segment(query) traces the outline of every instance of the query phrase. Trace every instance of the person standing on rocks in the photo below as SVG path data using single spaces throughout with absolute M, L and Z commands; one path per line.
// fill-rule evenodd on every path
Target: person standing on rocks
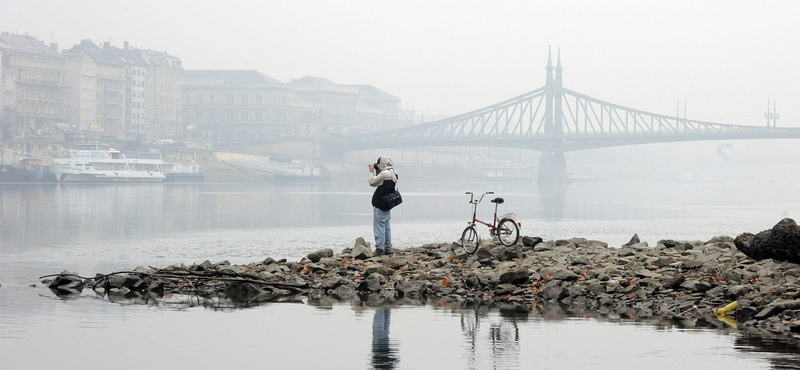
M 374 234 L 376 245 L 375 255 L 378 256 L 392 253 L 391 227 L 390 224 L 391 214 L 389 210 L 385 211 L 379 208 L 379 203 L 380 197 L 394 191 L 398 178 L 393 168 L 393 162 L 389 157 L 382 156 L 378 158 L 375 164 L 370 164 L 369 169 L 368 182 L 372 187 L 376 187 L 371 200 L 374 212 L 373 224 Z

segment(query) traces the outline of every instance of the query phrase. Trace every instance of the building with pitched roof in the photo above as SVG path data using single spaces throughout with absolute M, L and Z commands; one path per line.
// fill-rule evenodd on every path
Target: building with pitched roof
M 107 42 L 101 47 L 89 40 L 82 40 L 81 43 L 65 51 L 63 55 L 68 55 L 69 79 L 73 92 L 72 103 L 81 106 L 72 109 L 72 122 L 80 122 L 80 130 L 101 131 L 110 137 L 122 139 L 125 135 L 126 90 L 127 86 L 126 75 L 126 64 L 111 53 L 111 44 Z M 91 100 L 89 96 L 94 91 L 94 114 L 91 113 Z
M 32 36 L 0 33 L 0 135 L 4 138 L 25 137 L 34 139 L 38 137 L 45 140 L 48 134 L 54 132 L 58 126 L 68 123 L 68 98 L 69 90 L 64 81 L 65 73 L 65 58 L 59 54 L 55 44 L 47 45 Z
M 71 108 L 72 121 L 82 131 L 96 133 L 104 138 L 125 140 L 152 141 L 165 138 L 177 138 L 183 135 L 181 112 L 181 59 L 162 52 L 132 48 L 126 41 L 123 48 L 114 47 L 108 42 L 98 45 L 89 40 L 83 40 L 78 44 L 63 52 L 68 66 L 67 80 L 72 89 Z

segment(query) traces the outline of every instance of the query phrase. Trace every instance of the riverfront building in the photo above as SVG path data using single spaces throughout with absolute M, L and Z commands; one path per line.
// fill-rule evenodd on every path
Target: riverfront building
M 401 111 L 399 98 L 371 85 L 345 85 L 335 83 L 325 78 L 308 76 L 284 83 L 255 70 L 183 70 L 181 59 L 164 52 L 132 47 L 126 41 L 123 48 L 112 46 L 110 42 L 99 44 L 87 39 L 60 52 L 56 44 L 47 45 L 33 37 L 3 33 L 0 40 L 0 139 L 44 142 L 77 141 L 188 142 L 192 139 L 210 142 L 235 144 L 244 141 L 256 143 L 294 140 L 317 141 L 339 136 L 389 130 L 411 125 L 412 113 Z
M 400 99 L 370 85 L 340 85 L 321 77 L 304 77 L 285 84 L 257 71 L 251 70 L 188 70 L 184 72 L 183 91 L 184 122 L 191 128 L 194 136 L 216 141 L 269 140 L 292 138 L 318 140 L 342 135 L 380 131 L 410 125 L 410 115 L 401 120 Z
M 7 140 L 11 139 L 48 140 L 55 126 L 64 124 L 68 121 L 69 107 L 69 89 L 65 82 L 65 74 L 66 58 L 59 53 L 55 44 L 47 45 L 31 36 L 2 33 L 0 37 L 0 137 Z

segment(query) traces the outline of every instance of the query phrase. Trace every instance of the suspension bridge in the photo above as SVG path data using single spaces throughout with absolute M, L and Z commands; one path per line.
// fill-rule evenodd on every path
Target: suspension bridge
M 775 139 L 800 138 L 800 129 L 773 126 L 752 126 L 707 122 L 647 112 L 604 101 L 564 88 L 562 84 L 563 70 L 559 51 L 555 68 L 549 52 L 545 86 L 499 103 L 445 119 L 395 130 L 338 138 L 326 144 L 328 150 L 335 152 L 353 150 L 412 147 L 470 146 L 519 148 L 543 152 L 540 160 L 539 183 L 566 181 L 566 165 L 564 152 L 616 146 L 708 140 Z

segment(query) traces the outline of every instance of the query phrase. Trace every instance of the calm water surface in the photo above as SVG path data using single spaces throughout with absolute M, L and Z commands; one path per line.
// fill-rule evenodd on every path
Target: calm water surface
M 205 260 L 250 263 L 269 257 L 297 260 L 313 250 L 329 247 L 337 251 L 351 246 L 358 236 L 371 240 L 370 189 L 363 183 L 299 184 L 204 184 L 102 185 L 0 185 L 0 369 L 27 369 L 250 368 L 295 369 L 299 368 L 500 369 L 630 368 L 753 369 L 799 367 L 793 342 L 692 322 L 633 321 L 601 316 L 569 317 L 555 309 L 529 312 L 507 307 L 465 307 L 453 301 L 419 306 L 376 307 L 366 304 L 321 302 L 277 303 L 246 309 L 217 309 L 166 301 L 148 305 L 110 302 L 89 291 L 74 299 L 57 298 L 39 283 L 38 277 L 67 270 L 86 276 L 143 266 L 163 267 L 176 262 L 199 263 Z M 545 194 L 529 183 L 429 183 L 406 181 L 401 188 L 406 202 L 393 213 L 393 232 L 396 248 L 418 246 L 425 243 L 455 241 L 471 212 L 464 191 L 493 191 L 507 200 L 500 212 L 516 212 L 523 224 L 522 233 L 547 239 L 577 237 L 607 241 L 612 248 L 627 242 L 635 232 L 652 245 L 663 238 L 705 240 L 715 236 L 761 231 L 800 211 L 793 178 L 766 182 L 741 182 L 732 192 L 719 190 L 731 185 L 714 182 L 648 182 L 638 186 L 612 181 L 573 183 L 565 192 Z M 488 218 L 491 202 L 481 209 Z

